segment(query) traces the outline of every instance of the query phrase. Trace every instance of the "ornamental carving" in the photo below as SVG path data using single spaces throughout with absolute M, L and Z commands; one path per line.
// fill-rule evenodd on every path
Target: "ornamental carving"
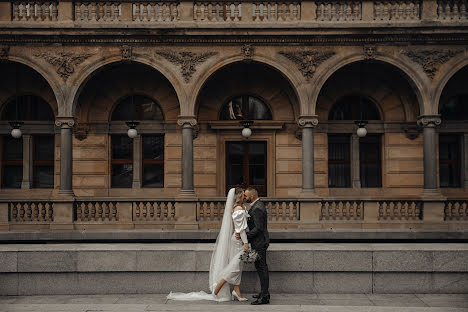
M 314 127 L 318 125 L 318 121 L 317 116 L 302 116 L 304 117 L 300 117 L 298 121 L 298 125 L 301 127 Z
M 55 120 L 55 124 L 57 127 L 64 128 L 71 128 L 76 125 L 74 118 L 62 117 L 60 117 Z
M 376 55 L 376 47 L 374 46 L 365 46 L 363 47 L 365 59 L 371 59 L 369 60 L 375 59 Z
M 247 58 L 251 58 L 254 54 L 254 47 L 253 49 L 252 44 L 244 44 L 241 48 L 241 52 L 244 57 Z
M 462 52 L 462 50 L 440 50 L 442 51 L 434 50 L 426 50 L 414 51 L 408 50 L 410 51 L 402 51 L 401 53 L 407 56 L 415 62 L 421 65 L 424 71 L 430 79 L 433 79 L 440 66 L 446 62 L 452 57 Z
M 178 120 L 177 119 L 177 124 L 182 127 L 183 127 L 186 125 L 190 127 L 193 127 L 197 125 L 197 120 L 192 116 L 180 116 Z
M 417 122 L 419 126 L 424 127 L 435 127 L 441 124 L 441 116 L 439 115 L 424 115 L 419 117 Z
M 86 54 L 76 55 L 72 53 L 63 52 L 53 55 L 47 52 L 45 53 L 34 54 L 34 56 L 43 58 L 45 60 L 56 68 L 56 72 L 60 75 L 63 80 L 65 81 L 74 73 L 75 67 L 83 62 L 93 54 Z
M 0 61 L 4 61 L 8 60 L 10 47 L 8 46 L 3 46 L 1 47 L 0 48 Z
M 314 51 L 292 52 L 281 52 L 277 52 L 292 61 L 297 64 L 299 69 L 305 78 L 310 79 L 315 72 L 317 67 L 323 62 L 335 54 L 335 52 L 331 51 L 324 52 Z
M 123 45 L 121 48 L 121 53 L 123 61 L 124 60 L 131 60 L 133 56 L 132 52 L 132 46 L 127 45 Z
M 196 65 L 201 64 L 209 58 L 219 53 L 217 52 L 196 53 L 190 52 L 181 52 L 177 53 L 169 52 L 159 51 L 155 53 L 165 58 L 172 63 L 180 66 L 181 73 L 184 78 L 185 83 L 189 83 L 192 76 L 196 71 Z

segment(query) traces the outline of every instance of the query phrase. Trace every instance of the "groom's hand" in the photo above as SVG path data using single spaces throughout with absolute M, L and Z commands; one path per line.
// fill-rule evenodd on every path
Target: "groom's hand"
M 235 236 L 237 240 L 240 240 L 241 238 L 240 233 L 236 233 Z

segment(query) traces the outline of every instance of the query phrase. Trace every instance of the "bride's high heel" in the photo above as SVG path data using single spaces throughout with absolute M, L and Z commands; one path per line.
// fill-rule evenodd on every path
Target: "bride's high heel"
M 232 300 L 236 299 L 235 298 L 239 301 L 248 301 L 248 299 L 244 297 L 239 297 L 237 293 L 233 290 L 232 293 Z

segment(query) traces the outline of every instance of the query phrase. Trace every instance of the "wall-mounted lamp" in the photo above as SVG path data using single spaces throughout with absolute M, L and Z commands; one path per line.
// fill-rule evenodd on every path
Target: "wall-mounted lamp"
M 248 139 L 252 134 L 252 129 L 251 131 L 250 127 L 253 123 L 253 121 L 249 120 L 243 120 L 239 122 L 244 128 L 242 130 L 242 136 L 246 139 Z
M 22 132 L 20 128 L 24 123 L 25 122 L 17 121 L 12 121 L 14 122 L 9 122 L 10 126 L 13 128 L 11 132 L 12 137 L 16 139 L 17 139 L 21 138 L 22 134 Z
M 132 121 L 130 122 L 126 122 L 126 123 L 129 128 L 128 132 L 127 133 L 128 135 L 131 139 L 135 138 L 138 134 L 136 127 L 138 126 L 139 122 L 136 122 Z
M 359 138 L 360 137 L 365 137 L 367 133 L 367 128 L 366 130 L 365 125 L 369 122 L 365 120 L 357 120 L 359 121 L 355 121 L 355 123 L 358 127 L 357 131 L 356 132 Z

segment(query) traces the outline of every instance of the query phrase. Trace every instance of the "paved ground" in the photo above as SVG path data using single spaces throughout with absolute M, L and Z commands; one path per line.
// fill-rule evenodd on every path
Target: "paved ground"
M 166 300 L 166 294 L 118 294 L 114 295 L 86 295 L 0 296 L 0 312 L 10 311 L 21 312 L 25 311 L 52 312 L 62 311 L 67 312 L 86 312 L 105 311 L 128 312 L 155 311 L 202 311 L 206 312 L 217 311 L 267 311 L 271 312 L 282 311 L 347 312 L 461 312 L 468 312 L 468 295 L 442 294 L 419 294 L 415 295 L 401 294 L 383 295 L 361 294 L 312 294 L 308 295 L 278 294 L 272 294 L 271 304 L 262 306 L 252 306 L 247 302 L 229 302 L 219 303 L 208 301 L 176 301 Z

